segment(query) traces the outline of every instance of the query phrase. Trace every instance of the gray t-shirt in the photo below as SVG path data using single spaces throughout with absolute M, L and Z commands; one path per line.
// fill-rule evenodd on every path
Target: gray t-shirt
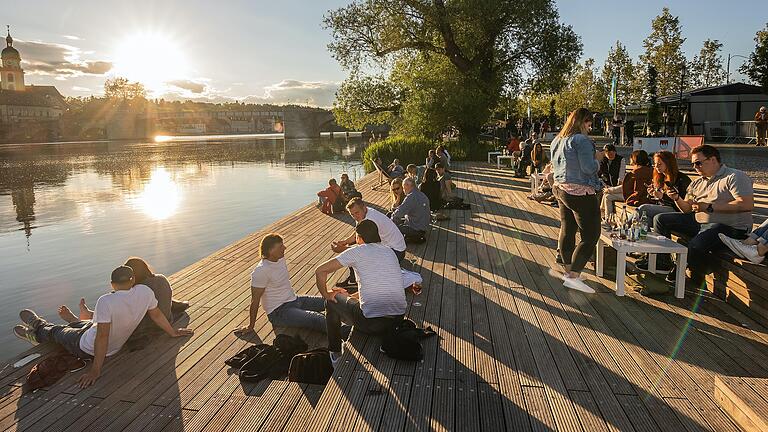
M 687 191 L 686 200 L 707 203 L 726 203 L 740 197 L 753 196 L 753 180 L 742 171 L 730 168 L 723 164 L 716 174 L 710 178 L 700 177 L 692 182 Z M 696 212 L 695 217 L 696 221 L 702 224 L 717 223 L 725 224 L 734 228 L 748 231 L 752 229 L 753 220 L 751 211 L 736 213 L 726 213 L 716 212 L 712 213 L 702 212 Z

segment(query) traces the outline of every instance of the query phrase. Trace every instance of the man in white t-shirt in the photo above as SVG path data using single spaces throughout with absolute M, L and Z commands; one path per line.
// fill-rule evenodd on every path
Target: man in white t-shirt
M 391 248 L 397 257 L 399 263 L 402 263 L 406 254 L 406 245 L 404 237 L 402 233 L 394 222 L 384 214 L 367 206 L 365 202 L 359 198 L 354 198 L 345 206 L 357 225 L 364 220 L 373 221 L 376 225 L 383 245 Z M 353 232 L 349 238 L 343 239 L 332 243 L 332 250 L 337 253 L 341 253 L 350 247 L 356 244 L 356 234 Z M 354 271 L 350 266 L 349 275 L 347 279 L 336 284 L 336 287 L 347 289 L 349 291 L 357 286 L 357 279 Z
M 326 318 L 329 347 L 332 362 L 337 362 L 341 354 L 341 321 L 366 334 L 382 334 L 401 321 L 406 311 L 407 304 L 403 286 L 403 276 L 396 256 L 391 248 L 382 244 L 376 223 L 369 220 L 364 220 L 356 225 L 356 246 L 346 250 L 336 257 L 325 262 L 316 269 L 316 284 L 320 293 L 326 300 Z M 329 275 L 344 267 L 352 267 L 357 273 L 359 280 L 359 291 L 349 296 L 345 290 L 338 288 L 328 291 L 327 284 Z
M 250 317 L 249 326 L 235 330 L 236 334 L 253 333 L 260 302 L 272 326 L 294 327 L 307 328 L 321 332 L 326 332 L 325 316 L 320 312 L 325 311 L 324 298 L 315 296 L 297 296 L 291 286 L 290 276 L 285 259 L 285 253 L 286 249 L 283 238 L 277 234 L 268 234 L 261 240 L 260 247 L 261 259 L 251 274 L 251 286 L 252 300 L 250 306 Z
M 135 280 L 133 270 L 127 266 L 120 266 L 111 273 L 111 284 L 113 292 L 103 295 L 97 301 L 92 320 L 74 321 L 66 325 L 55 325 L 46 321 L 27 309 L 21 311 L 20 317 L 25 326 L 18 325 L 13 329 L 16 335 L 33 343 L 41 343 L 50 341 L 58 343 L 75 356 L 85 359 L 93 358 L 92 368 L 79 379 L 80 388 L 84 388 L 94 383 L 100 375 L 105 358 L 118 352 L 134 331 L 146 314 L 162 329 L 172 337 L 189 336 L 194 332 L 189 329 L 174 329 L 157 306 L 157 301 L 153 292 L 149 287 L 141 284 L 134 285 Z

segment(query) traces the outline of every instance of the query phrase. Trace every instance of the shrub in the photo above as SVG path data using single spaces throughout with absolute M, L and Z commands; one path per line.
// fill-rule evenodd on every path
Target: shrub
M 366 172 L 371 172 L 375 170 L 372 162 L 376 157 L 380 157 L 385 165 L 390 164 L 396 157 L 404 167 L 411 163 L 419 166 L 424 165 L 429 150 L 437 148 L 440 143 L 426 138 L 418 137 L 392 136 L 384 140 L 373 143 L 364 150 L 362 156 Z M 478 143 L 471 143 L 461 140 L 442 142 L 451 155 L 451 159 L 456 161 L 465 160 L 481 161 L 486 160 L 487 152 L 495 149 L 495 144 L 491 141 L 482 141 Z

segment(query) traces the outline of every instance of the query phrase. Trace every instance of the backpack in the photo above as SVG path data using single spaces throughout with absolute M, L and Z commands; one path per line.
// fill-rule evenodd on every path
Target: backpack
M 291 360 L 288 372 L 288 381 L 311 384 L 326 385 L 333 373 L 333 367 L 331 362 L 329 350 L 326 348 L 320 348 L 295 355 Z
M 284 377 L 288 371 L 291 360 L 295 355 L 306 350 L 308 346 L 301 338 L 282 334 L 276 335 L 276 337 L 273 345 L 264 344 L 256 345 L 253 350 L 245 355 L 245 360 L 239 368 L 238 375 L 241 381 L 252 382 L 257 382 L 267 378 L 278 379 Z M 249 357 L 248 354 L 254 354 Z
M 401 360 L 418 361 L 423 359 L 423 348 L 419 340 L 433 336 L 436 334 L 429 326 L 425 329 L 418 328 L 416 324 L 410 319 L 404 318 L 401 322 L 394 326 L 383 336 L 382 343 L 380 350 L 389 357 Z
M 30 391 L 49 386 L 54 384 L 69 372 L 73 372 L 81 369 L 86 366 L 86 362 L 67 352 L 64 352 L 47 358 L 34 365 L 26 376 L 27 389 Z

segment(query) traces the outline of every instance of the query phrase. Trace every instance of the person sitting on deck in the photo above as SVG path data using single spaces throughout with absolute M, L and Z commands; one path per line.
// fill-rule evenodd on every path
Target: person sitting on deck
M 444 145 L 439 145 L 435 150 L 436 156 L 446 169 L 450 169 L 451 161 L 451 157 Z
M 390 196 L 391 200 L 389 210 L 386 216 L 390 217 L 394 210 L 401 205 L 405 197 L 402 186 L 403 180 L 398 178 L 394 178 L 390 183 Z
M 531 157 L 534 146 L 538 141 L 536 137 L 535 133 L 532 132 L 530 137 L 524 141 L 519 160 L 516 169 L 515 173 L 515 177 L 525 177 L 527 174 L 527 170 L 529 166 L 532 166 L 532 161 Z
M 406 244 L 403 235 L 393 221 L 380 212 L 370 207 L 361 199 L 353 199 L 347 205 L 347 210 L 357 225 L 366 220 L 375 222 L 381 240 L 381 244 L 390 247 L 398 258 L 398 262 L 402 263 L 405 258 L 406 252 Z M 332 242 L 331 247 L 334 252 L 339 253 L 343 252 L 356 244 L 356 234 L 353 232 L 351 236 L 347 238 Z M 347 289 L 357 286 L 357 281 L 355 273 L 350 267 L 348 277 L 343 281 L 337 283 L 336 287 Z
M 410 178 L 412 178 L 417 184 L 419 183 L 419 179 L 418 168 L 415 164 L 408 164 L 406 168 L 406 173 L 405 177 Z
M 693 167 L 702 176 L 691 183 L 684 198 L 673 190 L 666 192 L 682 213 L 663 213 L 656 216 L 653 221 L 654 229 L 659 235 L 670 237 L 673 233 L 688 238 L 688 267 L 693 285 L 698 288 L 704 281 L 704 275 L 710 271 L 710 253 L 725 247 L 720 240 L 719 233 L 735 239 L 743 239 L 752 227 L 752 212 L 754 204 L 753 181 L 742 171 L 731 168 L 722 163 L 720 154 L 717 148 L 709 145 L 702 145 L 691 150 L 691 159 Z M 673 283 L 675 279 L 675 267 L 666 253 L 657 256 L 657 270 L 669 270 L 667 281 Z
M 344 202 L 344 206 L 350 200 L 355 197 L 362 197 L 362 194 L 356 190 L 355 184 L 349 178 L 348 174 L 344 173 L 341 176 L 341 181 L 339 185 L 341 190 Z
M 432 211 L 433 215 L 436 220 L 443 220 L 448 219 L 448 217 L 443 209 L 443 201 L 441 195 L 441 185 L 438 179 L 438 174 L 436 170 L 432 169 L 427 169 L 424 174 L 423 182 L 419 186 L 419 190 L 427 196 L 429 200 L 430 208 Z
M 135 279 L 135 284 L 145 285 L 152 290 L 158 303 L 158 308 L 163 314 L 169 322 L 173 322 L 173 315 L 184 311 L 189 307 L 189 303 L 172 299 L 173 291 L 169 281 L 164 275 L 154 273 L 146 261 L 138 257 L 130 257 L 124 265 L 129 267 L 133 270 Z M 157 327 L 149 316 L 147 314 L 136 329 L 136 333 L 156 329 Z M 81 299 L 80 307 L 82 313 L 84 309 L 88 310 L 84 299 Z
M 604 222 L 608 223 L 609 219 L 615 214 L 614 202 L 619 201 L 624 202 L 631 206 L 635 206 L 650 203 L 648 195 L 648 185 L 652 182 L 653 172 L 647 152 L 643 150 L 637 150 L 632 152 L 630 159 L 630 164 L 633 168 L 631 172 L 627 172 L 620 185 L 604 188 L 601 203 L 601 208 Z
M 768 252 L 768 219 L 767 219 L 744 240 L 740 240 L 729 237 L 721 232 L 719 235 L 720 240 L 739 257 L 748 260 L 754 264 L 759 264 L 763 262 Z
M 324 190 L 317 193 L 321 207 L 321 211 L 326 214 L 331 215 L 335 212 L 340 210 L 343 199 L 342 196 L 342 191 L 335 179 L 329 179 L 329 186 Z
M 355 330 L 372 335 L 382 335 L 402 320 L 406 311 L 407 303 L 403 286 L 403 278 L 398 258 L 392 248 L 382 243 L 376 223 L 369 220 L 363 220 L 355 227 L 355 239 L 357 246 L 349 248 L 337 256 L 321 264 L 316 270 L 316 284 L 319 292 L 325 299 L 328 345 L 332 362 L 335 367 L 341 355 L 342 349 L 341 322 L 352 325 Z M 359 288 L 357 293 L 350 295 L 341 288 L 327 289 L 327 282 L 329 275 L 344 267 L 352 267 L 357 274 Z
M 49 342 L 58 343 L 71 354 L 82 359 L 94 359 L 91 368 L 78 381 L 81 388 L 90 387 L 99 377 L 106 357 L 116 354 L 129 338 L 146 314 L 162 329 L 172 337 L 190 336 L 194 334 L 191 329 L 174 329 L 158 306 L 158 302 L 152 290 L 145 285 L 135 283 L 134 271 L 129 266 L 120 266 L 111 273 L 111 285 L 113 292 L 101 296 L 97 301 L 92 316 L 86 311 L 79 319 L 65 306 L 60 306 L 60 316 L 70 323 L 66 325 L 56 325 L 46 321 L 29 309 L 25 309 L 20 312 L 20 319 L 24 324 L 13 327 L 15 335 L 34 344 Z
M 390 177 L 395 178 L 401 178 L 405 176 L 405 170 L 401 164 L 400 165 L 399 159 L 394 159 L 392 163 L 387 167 Z
M 440 185 L 441 197 L 443 203 L 443 207 L 448 208 L 462 208 L 463 203 L 463 199 L 456 196 L 454 192 L 455 186 L 452 182 L 452 177 L 450 172 L 446 171 L 445 167 L 441 163 L 437 163 L 435 169 L 438 175 L 438 180 Z
M 291 285 L 290 276 L 285 259 L 286 249 L 283 238 L 278 234 L 272 233 L 264 236 L 261 241 L 259 247 L 261 259 L 251 273 L 251 302 L 249 310 L 249 323 L 247 327 L 236 329 L 235 333 L 239 335 L 254 332 L 258 310 L 260 303 L 273 328 L 278 326 L 304 328 L 321 332 L 325 331 L 325 316 L 321 313 L 324 309 L 324 299 L 316 296 L 297 296 Z
M 612 144 L 607 144 L 603 147 L 604 155 L 600 162 L 598 175 L 606 187 L 614 187 L 619 185 L 625 176 L 626 166 L 626 161 L 622 156 L 617 154 L 616 147 Z
M 431 219 L 429 200 L 426 195 L 417 189 L 415 183 L 412 179 L 405 179 L 402 184 L 405 195 L 403 202 L 391 215 L 392 220 L 407 239 L 413 239 L 417 241 L 424 241 L 426 232 L 429 226 Z

